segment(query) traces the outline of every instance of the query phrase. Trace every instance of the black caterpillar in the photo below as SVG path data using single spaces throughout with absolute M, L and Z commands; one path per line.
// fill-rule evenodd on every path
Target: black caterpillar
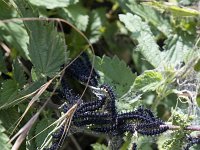
M 188 150 L 193 146 L 196 144 L 200 144 L 200 138 L 198 137 L 191 137 L 191 135 L 188 139 L 188 143 L 187 144 L 185 148 L 184 146 L 184 150 Z

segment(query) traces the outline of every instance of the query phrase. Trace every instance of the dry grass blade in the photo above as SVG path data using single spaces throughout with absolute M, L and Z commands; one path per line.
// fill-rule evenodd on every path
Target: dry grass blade
M 9 56 L 11 52 L 10 48 L 5 44 L 2 42 L 0 42 L 0 45 L 6 53 L 5 52 L 5 56 Z
M 35 101 L 39 100 L 38 99 L 41 95 L 47 88 L 52 82 L 54 80 L 50 80 L 42 86 L 41 87 L 38 92 L 31 100 L 28 105 L 26 109 L 22 115 L 19 119 L 19 120 L 17 124 L 12 133 L 16 130 L 17 127 L 24 117 L 28 111 Z
M 11 102 L 7 104 L 2 105 L 0 108 L 0 109 L 4 109 L 2 108 L 10 106 L 15 103 L 19 103 L 28 98 L 32 96 L 36 93 L 37 93 L 39 89 L 38 89 L 33 92 L 24 96 L 14 100 L 14 101 Z
M 49 126 L 40 132 L 29 140 L 30 141 L 46 130 L 52 126 L 56 124 L 58 124 L 60 125 L 51 132 L 48 134 L 45 140 L 41 146 L 41 149 L 45 147 L 45 146 L 49 144 L 50 140 L 47 139 L 53 134 L 51 133 L 55 132 L 58 128 L 59 130 L 60 126 L 64 125 L 65 127 L 65 133 L 67 133 L 69 129 L 73 115 L 76 110 L 76 109 L 78 105 L 76 104 L 74 105 L 61 117 Z M 62 138 L 64 138 L 63 136 Z
M 35 123 L 40 113 L 40 111 L 38 111 L 25 125 L 21 128 L 15 136 L 13 136 L 13 138 L 8 142 L 12 142 L 16 137 L 17 139 L 14 144 L 12 148 L 12 150 L 18 150 L 21 144 L 26 137 L 26 136 L 34 123 Z
M 16 137 L 17 139 L 14 144 L 12 148 L 12 150 L 17 150 L 20 146 L 23 141 L 26 137 L 27 133 L 28 133 L 32 126 L 36 121 L 40 113 L 43 109 L 43 107 L 41 107 L 39 111 L 22 127 L 18 132 L 18 133 L 13 136 L 13 138 L 9 141 L 12 142 Z M 53 81 L 51 80 L 49 81 L 41 87 L 37 94 L 33 97 L 26 109 L 22 116 L 21 116 L 19 121 L 16 127 L 18 126 L 18 125 L 21 121 L 32 105 L 41 95 L 51 83 Z M 46 104 L 47 103 L 43 104 L 46 105 Z M 14 131 L 16 129 L 15 127 Z

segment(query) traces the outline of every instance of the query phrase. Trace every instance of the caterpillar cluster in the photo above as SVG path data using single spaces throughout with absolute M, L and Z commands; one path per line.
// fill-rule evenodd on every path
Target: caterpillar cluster
M 151 136 L 160 134 L 168 130 L 168 126 L 162 127 L 159 125 L 165 125 L 163 121 L 156 117 L 150 109 L 139 107 L 135 110 L 128 112 L 117 112 L 116 103 L 116 98 L 115 93 L 113 89 L 109 84 L 105 84 L 98 86 L 98 81 L 99 77 L 98 73 L 94 70 L 92 70 L 91 79 L 90 77 L 89 85 L 93 86 L 100 89 L 102 92 L 103 90 L 105 94 L 96 95 L 96 99 L 92 101 L 86 102 L 83 100 L 81 100 L 75 113 L 72 120 L 72 125 L 79 127 L 87 127 L 94 132 L 98 132 L 108 134 L 113 136 L 120 135 L 126 132 L 130 132 L 133 133 L 137 132 L 143 135 Z M 82 83 L 86 83 L 90 74 L 92 66 L 86 53 L 83 53 L 80 58 L 73 62 L 71 66 L 65 71 L 73 76 L 72 77 Z M 70 107 L 68 106 L 75 103 L 80 99 L 79 95 L 75 93 L 66 80 L 62 79 L 61 84 L 64 97 L 67 99 L 67 103 L 63 103 L 63 112 L 67 112 Z M 58 139 L 62 137 L 64 130 L 63 125 L 56 133 L 52 135 L 53 139 L 53 143 L 51 147 L 46 150 L 56 150 L 55 146 L 59 147 L 58 142 L 57 144 Z M 137 145 L 133 143 L 133 149 L 135 150 L 137 149 Z
M 84 51 L 80 56 L 80 57 L 77 58 L 66 70 L 66 72 L 70 74 L 71 76 L 72 77 L 81 82 L 86 83 L 87 83 L 87 82 L 90 76 L 89 85 L 96 87 L 97 85 L 98 87 L 98 80 L 100 77 L 98 73 L 93 69 L 88 56 Z M 90 75 L 91 73 L 91 77 Z
M 72 89 L 71 89 L 67 83 L 68 82 L 66 82 L 63 80 L 65 79 L 61 80 L 62 87 L 62 91 L 64 96 L 67 101 L 68 99 L 68 103 L 72 105 L 73 104 L 77 102 L 77 100 L 81 99 L 80 98 L 80 96 L 79 95 L 74 93 Z M 64 111 L 67 112 L 67 110 Z
M 188 142 L 186 146 L 185 148 L 184 146 L 184 150 L 189 150 L 192 146 L 196 144 L 200 144 L 200 138 L 198 137 L 190 137 L 188 138 Z

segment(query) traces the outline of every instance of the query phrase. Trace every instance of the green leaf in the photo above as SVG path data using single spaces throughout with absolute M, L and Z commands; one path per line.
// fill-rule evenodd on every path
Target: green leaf
M 7 19 L 14 17 L 16 14 L 16 12 L 13 8 L 9 0 L 1 0 L 0 3 L 0 11 L 1 9 L 0 14 L 0 20 Z
M 68 45 L 68 49 L 70 50 L 70 58 L 75 58 L 84 48 L 85 50 L 85 45 L 87 44 L 86 40 L 77 32 L 73 30 L 73 32 L 72 30 L 69 36 L 70 38 L 65 39 L 67 40 L 67 43 L 71 43 Z
M 175 150 L 182 149 L 184 144 L 185 144 L 185 137 L 190 134 L 188 133 L 191 131 L 184 130 L 178 129 L 180 130 L 177 130 L 170 135 L 170 139 L 167 140 L 163 143 L 162 148 L 162 149 L 167 150 Z
M 200 71 L 200 58 L 196 64 L 195 63 L 194 70 L 198 72 Z
M 2 133 L 5 132 L 5 128 L 1 125 L 2 122 L 0 121 L 0 146 L 2 150 L 10 150 L 11 148 L 11 144 L 7 143 L 9 142 L 9 138 L 6 134 Z
M 96 57 L 95 62 L 95 68 L 100 71 L 100 75 L 102 78 L 102 83 L 108 83 L 115 87 L 116 91 L 118 97 L 120 97 L 126 93 L 129 90 L 133 83 L 135 78 L 135 76 L 131 71 L 129 67 L 127 67 L 127 65 L 116 56 L 115 56 L 112 58 L 106 57 L 108 56 L 103 56 L 102 59 L 98 57 Z
M 150 64 L 150 63 L 143 59 L 141 59 L 143 56 L 141 53 L 136 50 L 134 50 L 132 54 L 132 56 L 135 66 L 135 68 L 140 75 L 142 73 L 146 70 L 151 70 L 155 68 Z
M 79 4 L 75 4 L 77 5 L 70 5 L 69 7 L 60 9 L 59 12 L 60 16 L 61 16 L 65 19 L 73 24 L 80 30 L 85 31 L 87 27 L 89 21 L 89 17 L 87 13 L 87 11 L 84 7 Z
M 35 68 L 32 68 L 31 71 L 31 76 L 33 81 L 37 81 L 40 80 L 40 74 L 37 73 L 39 72 L 36 72 Z
M 92 11 L 89 16 L 89 24 L 87 30 L 87 34 L 91 43 L 93 43 L 97 42 L 103 33 L 105 29 L 103 28 L 105 28 L 106 18 L 105 13 L 106 13 L 105 9 L 96 9 Z
M 120 21 L 122 21 L 125 25 L 128 30 L 132 32 L 132 37 L 138 41 L 138 46 L 137 50 L 140 51 L 147 61 L 155 67 L 159 66 L 161 58 L 161 53 L 158 46 L 155 41 L 154 38 L 154 37 L 147 23 L 142 21 L 140 17 L 136 15 L 132 15 L 131 13 L 127 13 L 126 15 L 120 14 L 119 17 Z
M 55 119 L 51 119 L 51 118 L 45 118 L 39 121 L 36 126 L 36 124 L 35 135 L 39 134 L 36 138 L 35 140 L 36 141 L 36 144 L 38 148 L 40 147 L 49 133 L 52 131 L 54 126 L 49 127 L 55 121 Z M 44 132 L 41 132 L 42 131 L 44 130 Z M 47 128 L 48 126 L 49 128 Z M 45 131 L 44 129 L 46 129 Z M 47 128 L 47 129 L 46 128 Z M 40 132 L 41 132 L 41 133 Z M 40 134 L 39 133 L 40 133 Z
M 197 54 L 196 50 L 193 49 L 193 46 L 194 40 L 193 40 L 195 37 L 188 34 L 184 35 L 185 34 L 172 34 L 174 35 L 170 35 L 168 39 L 165 41 L 166 45 L 164 47 L 165 51 L 162 52 L 163 58 L 162 62 L 163 61 L 169 64 L 177 64 L 186 60 L 184 59 L 193 52 Z
M 189 8 L 176 6 L 177 5 L 171 5 L 171 3 L 164 3 L 153 1 L 151 2 L 146 3 L 149 5 L 151 5 L 159 9 L 163 9 L 169 12 L 174 16 L 181 17 L 191 17 L 193 16 L 198 17 L 200 14 L 200 12 L 197 10 Z
M 31 4 L 36 5 L 34 6 L 44 7 L 48 9 L 52 9 L 57 8 L 66 7 L 73 4 L 75 4 L 80 0 L 29 0 Z
M 19 96 L 21 96 L 21 97 L 25 95 L 29 94 L 33 92 L 39 88 L 44 84 L 47 82 L 46 78 L 39 78 L 41 79 L 36 81 L 32 83 L 31 83 L 24 88 L 24 89 L 19 92 Z
M 1 120 L 4 127 L 11 132 L 13 132 L 11 131 L 15 128 L 15 124 L 18 119 L 19 119 L 20 115 L 18 111 L 18 108 L 17 107 L 13 107 L 5 110 L 0 110 L 0 120 Z M 7 132 L 8 134 L 8 131 Z
M 161 73 L 159 72 L 157 72 L 153 70 L 150 70 L 146 71 L 135 79 L 133 86 L 133 89 L 137 91 L 141 91 L 145 92 L 148 91 L 152 91 L 156 90 L 156 89 L 160 84 L 160 83 L 163 79 L 163 77 Z
M 9 22 L 11 23 L 5 23 L 7 24 L 0 23 L 0 39 L 10 46 L 10 48 L 14 49 L 21 55 L 25 58 L 29 58 L 28 53 L 29 55 L 28 47 L 27 49 L 27 44 L 29 40 L 28 34 L 27 33 L 23 26 L 23 24 L 18 22 L 19 23 L 15 23 Z
M 42 76 L 52 76 L 56 74 L 59 70 L 61 65 L 65 63 L 65 61 L 67 58 L 66 50 L 66 46 L 64 41 L 64 37 L 59 33 L 56 30 L 53 24 L 53 23 L 44 22 L 38 21 L 34 21 L 30 22 L 24 22 L 27 28 L 27 32 L 28 32 L 30 37 L 28 46 L 30 59 L 34 66 L 37 72 L 38 71 L 41 75 Z M 24 17 L 34 17 L 38 15 L 34 14 L 32 9 L 29 5 L 25 0 L 18 0 L 16 4 L 21 12 L 23 18 Z
M 11 53 L 12 53 L 14 49 L 21 55 L 25 58 L 29 58 L 28 55 L 27 45 L 29 38 L 27 33 L 23 26 L 22 22 L 18 21 L 20 22 L 12 22 L 4 23 L 0 23 L 0 40 L 1 40 L 12 50 Z M 2 0 L 4 1 L 0 1 L 0 19 L 6 19 L 19 17 L 17 15 L 17 11 L 15 10 L 13 6 L 9 0 Z
M 42 25 L 38 25 L 40 26 L 37 26 L 38 30 L 38 33 L 33 36 L 30 36 L 33 38 L 30 38 L 30 43 L 29 47 L 30 55 L 31 60 L 35 67 L 37 71 L 47 76 L 51 76 L 56 74 L 57 71 L 59 71 L 61 65 L 65 63 L 66 57 L 67 57 L 65 52 L 66 48 L 65 43 L 62 37 L 56 32 L 54 27 L 52 26 L 54 25 L 47 25 L 46 27 Z M 43 40 L 35 40 L 38 39 L 40 38 Z
M 19 84 L 19 87 L 22 87 L 26 82 L 26 78 L 22 67 L 20 63 L 16 60 L 13 62 L 13 70 L 14 76 L 13 77 L 15 81 Z
M 126 10 L 127 11 L 131 13 L 132 13 L 136 14 L 144 19 L 148 22 L 150 23 L 157 29 L 162 33 L 167 36 L 171 33 L 172 29 L 171 24 L 170 26 L 169 19 L 167 17 L 165 18 L 160 14 L 162 13 L 155 10 L 156 9 L 150 8 L 152 7 L 144 4 L 139 4 L 135 1 L 137 0 L 126 0 L 126 2 L 123 1 L 125 0 L 119 0 L 120 4 L 120 6 Z
M 2 83 L 2 86 L 0 92 L 0 109 L 5 109 L 9 107 L 14 106 L 22 102 L 22 100 L 20 98 L 33 92 L 43 85 L 46 81 L 45 79 L 46 78 L 38 80 L 38 81 L 26 86 L 23 90 L 20 91 L 19 86 L 18 88 L 18 83 L 14 80 L 7 80 Z
M 107 148 L 104 144 L 96 143 L 91 145 L 93 149 L 94 150 L 109 150 L 108 147 Z
M 2 84 L 2 86 L 0 90 L 0 105 L 1 107 L 10 103 L 10 102 L 17 97 L 18 90 L 18 86 L 16 81 L 10 79 L 5 81 Z

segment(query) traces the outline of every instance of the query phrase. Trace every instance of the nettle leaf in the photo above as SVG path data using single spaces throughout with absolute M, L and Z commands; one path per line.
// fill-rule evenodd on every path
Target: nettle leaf
M 49 24 L 46 27 L 42 25 L 39 25 L 38 28 L 38 32 L 33 36 L 31 36 L 30 41 L 29 48 L 31 61 L 35 67 L 37 71 L 46 76 L 50 76 L 55 75 L 56 72 L 59 71 L 61 65 L 64 64 L 64 63 L 66 59 L 66 54 L 65 52 L 66 48 L 65 43 L 63 39 L 55 30 L 54 26 Z M 35 40 L 38 39 L 41 38 L 41 40 Z
M 48 134 L 52 131 L 54 126 L 49 127 L 55 120 L 56 119 L 49 118 L 45 118 L 41 120 L 37 123 L 35 131 L 35 135 L 38 135 L 36 134 L 41 133 L 36 137 L 35 141 L 38 148 L 42 145 L 44 141 Z M 48 127 L 50 128 L 47 128 Z M 47 130 L 44 130 L 45 129 Z M 44 132 L 41 132 L 42 131 Z
M 29 38 L 27 33 L 26 30 L 25 30 L 22 22 L 18 21 L 19 22 L 12 22 L 4 23 L 0 23 L 0 40 L 4 42 L 12 51 L 16 51 L 25 58 L 28 58 L 28 54 L 27 45 Z M 0 1 L 0 19 L 6 19 L 19 17 L 17 15 L 17 12 L 12 5 L 8 0 L 2 0 L 4 1 Z
M 159 66 L 162 56 L 161 58 L 161 53 L 159 49 L 159 46 L 157 45 L 153 35 L 147 23 L 142 21 L 142 20 L 139 16 L 135 15 L 130 14 L 132 13 L 127 13 L 126 15 L 120 14 L 119 17 L 120 21 L 122 21 L 125 25 L 128 30 L 132 32 L 132 38 L 136 39 L 138 41 L 138 45 L 137 50 L 140 51 L 147 61 L 155 67 Z
M 136 76 L 131 72 L 130 68 L 128 68 L 124 61 L 118 60 L 120 59 L 116 56 L 115 56 L 112 58 L 106 57 L 108 56 L 103 56 L 102 58 L 98 57 L 96 57 L 95 62 L 95 68 L 100 71 L 100 74 L 102 81 L 100 82 L 104 83 L 108 83 L 115 87 L 118 98 L 125 94 L 129 90 L 133 83 Z
M 12 8 L 14 7 L 10 7 L 12 6 L 10 2 L 8 1 L 10 0 L 1 0 L 0 3 L 0 11 L 1 9 L 0 13 L 0 17 L 1 21 L 3 19 L 8 19 L 14 17 L 16 15 L 16 11 Z
M 29 94 L 33 92 L 39 88 L 44 84 L 47 82 L 46 78 L 40 78 L 40 80 L 38 80 L 28 85 L 22 90 L 19 92 L 19 96 L 21 97 L 25 95 Z
M 105 26 L 104 28 L 106 22 L 106 18 L 105 13 L 106 15 L 106 10 L 101 8 L 100 9 L 96 9 L 91 12 L 89 16 L 89 24 L 87 30 L 87 34 L 91 43 L 93 43 L 97 42 L 103 33 L 105 29 L 104 30 Z
M 8 104 L 10 102 L 17 97 L 18 89 L 18 85 L 16 81 L 14 80 L 8 79 L 10 80 L 7 80 L 3 82 L 2 81 L 2 86 L 0 90 L 0 106 L 3 107 L 3 106 Z
M 185 35 L 187 36 L 176 34 L 172 34 L 174 35 L 170 35 L 168 39 L 165 42 L 166 45 L 164 47 L 165 51 L 162 52 L 163 58 L 164 61 L 168 63 L 175 64 L 185 61 L 185 59 L 192 51 L 197 54 L 199 54 L 193 49 L 193 45 L 195 37 L 188 34 Z
M 157 89 L 163 79 L 163 77 L 161 73 L 153 70 L 148 70 L 146 71 L 135 79 L 133 86 L 133 89 L 137 91 L 142 91 L 144 92 L 149 91 L 153 91 Z
M 16 122 L 20 117 L 20 115 L 18 111 L 18 107 L 14 107 L 13 109 L 13 107 L 5 110 L 0 110 L 0 119 L 2 122 L 3 126 L 7 129 L 7 134 L 9 129 L 10 132 L 12 132 L 12 131 L 15 127 L 14 125 Z
M 27 49 L 27 44 L 29 40 L 28 34 L 27 33 L 23 26 L 23 24 L 22 22 L 18 23 L 14 23 L 0 24 L 0 33 L 1 31 L 0 38 L 2 39 L 12 48 L 14 49 L 21 55 L 25 58 L 29 58 L 28 53 L 29 55 L 28 47 Z
M 24 22 L 27 28 L 27 32 L 28 32 L 30 37 L 29 42 L 28 48 L 29 50 L 29 54 L 31 61 L 38 72 L 41 73 L 41 76 L 51 76 L 55 75 L 60 68 L 60 67 L 65 61 L 67 59 L 66 46 L 64 41 L 64 37 L 56 31 L 56 29 L 52 23 L 37 21 L 33 21 L 31 22 Z M 16 3 L 18 7 L 21 12 L 22 17 L 32 17 L 37 16 L 36 12 L 34 15 L 32 8 L 29 5 L 27 1 L 23 0 L 17 0 Z
M 11 148 L 11 144 L 9 144 L 9 137 L 3 132 L 5 132 L 5 128 L 1 125 L 2 122 L 0 121 L 0 148 L 3 150 L 10 150 Z
M 127 11 L 131 13 L 132 13 L 136 14 L 144 19 L 148 22 L 149 22 L 157 29 L 166 36 L 167 36 L 171 33 L 172 29 L 171 24 L 170 26 L 169 19 L 167 18 L 163 18 L 163 15 L 162 17 L 161 12 L 157 11 L 151 7 L 147 5 L 143 4 L 139 4 L 135 1 L 137 0 L 127 0 L 127 2 L 126 4 L 123 0 L 119 0 L 120 4 L 120 6 L 126 10 Z
M 26 59 L 30 57 L 28 55 L 29 53 L 27 49 L 27 45 L 29 38 L 27 33 L 23 26 L 23 23 L 21 22 L 15 23 L 11 22 L 9 23 L 3 24 L 2 22 L 0 25 L 0 39 L 3 41 L 13 49 L 15 50 Z
M 44 7 L 48 9 L 52 9 L 57 8 L 66 7 L 73 4 L 75 4 L 80 0 L 29 0 L 31 4 L 36 5 L 34 6 Z
M 22 67 L 18 61 L 16 59 L 13 63 L 13 72 L 14 76 L 13 77 L 15 81 L 19 84 L 19 87 L 22 87 L 26 82 L 26 78 Z
M 132 58 L 134 62 L 135 66 L 135 68 L 140 75 L 142 73 L 146 70 L 151 70 L 155 68 L 150 64 L 150 63 L 143 59 L 141 59 L 143 56 L 141 53 L 136 50 L 134 50 L 132 54 Z
M 33 92 L 42 86 L 46 81 L 45 79 L 41 79 L 31 84 L 26 86 L 23 90 L 20 90 L 19 85 L 15 80 L 10 80 L 12 79 L 8 80 L 7 80 L 2 83 L 2 86 L 0 90 L 0 109 L 5 109 L 9 107 L 14 106 L 22 102 L 23 102 L 21 98 L 24 96 L 29 94 Z
M 68 21 L 75 25 L 79 30 L 86 31 L 87 26 L 89 21 L 89 17 L 87 13 L 87 11 L 84 7 L 79 4 L 75 4 L 77 5 L 70 5 L 69 7 L 60 9 L 59 11 L 59 15 L 61 16 Z

